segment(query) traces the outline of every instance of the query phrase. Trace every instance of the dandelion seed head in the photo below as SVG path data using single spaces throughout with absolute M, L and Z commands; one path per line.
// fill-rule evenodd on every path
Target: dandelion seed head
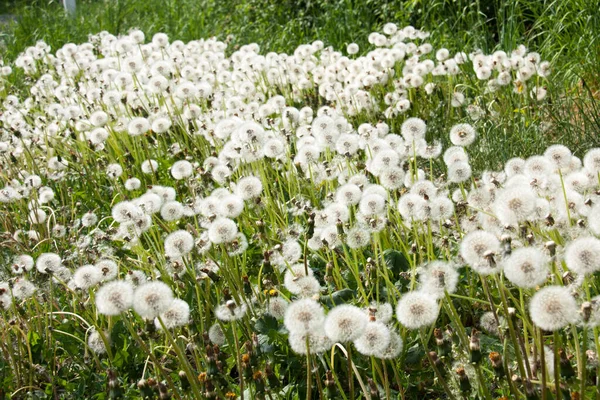
M 161 323 L 157 317 L 154 321 L 156 328 L 160 330 L 163 328 L 163 324 L 166 329 L 172 329 L 178 327 L 187 325 L 190 321 L 190 308 L 187 302 L 183 300 L 179 299 L 174 299 L 167 310 L 160 314 Z
M 166 237 L 164 242 L 165 254 L 170 258 L 179 258 L 188 254 L 189 254 L 194 247 L 194 239 L 192 235 L 188 232 L 184 230 L 178 230 L 171 233 Z
M 391 335 L 390 330 L 384 323 L 376 321 L 368 322 L 362 334 L 358 339 L 354 340 L 354 344 L 357 351 L 361 354 L 368 356 L 379 354 L 385 350 L 389 344 Z
M 600 270 L 600 240 L 591 236 L 580 237 L 568 244 L 565 250 L 565 260 L 568 268 L 577 274 L 584 275 L 592 274 Z
M 87 290 L 96 285 L 102 280 L 102 272 L 93 265 L 84 265 L 76 270 L 73 275 L 73 281 L 76 287 L 83 290 Z
M 409 329 L 418 329 L 433 324 L 437 319 L 439 309 L 436 301 L 434 297 L 420 291 L 414 291 L 404 294 L 400 299 L 396 308 L 396 317 L 401 324 Z
M 133 298 L 133 309 L 143 318 L 151 320 L 168 310 L 173 300 L 173 293 L 170 287 L 165 283 L 158 281 L 153 281 L 140 284 L 135 290 Z
M 95 299 L 97 309 L 100 314 L 112 316 L 118 315 L 132 307 L 134 292 L 134 287 L 129 281 L 113 281 L 103 285 L 97 292 Z
M 500 242 L 494 234 L 481 230 L 475 230 L 464 237 L 460 245 L 460 254 L 467 264 L 477 272 L 482 275 L 488 275 L 499 271 L 499 267 L 490 265 L 489 254 L 499 254 L 500 250 Z
M 549 259 L 542 250 L 534 247 L 524 247 L 513 250 L 510 256 L 503 260 L 503 270 L 507 279 L 516 286 L 522 288 L 534 288 L 542 284 L 546 281 L 548 272 Z
M 99 354 L 103 354 L 107 352 L 105 343 L 102 337 L 98 331 L 92 330 L 88 336 L 87 345 L 94 353 Z M 111 337 L 105 332 L 103 336 L 107 338 Z
M 334 307 L 334 308 L 329 311 L 324 324 L 325 332 L 332 341 L 337 342 L 344 343 L 358 339 L 363 333 L 368 322 L 368 318 L 360 308 L 351 305 L 345 304 Z
M 576 301 L 568 288 L 560 286 L 547 286 L 537 292 L 532 298 L 529 306 L 530 316 L 534 324 L 540 328 L 547 331 L 555 331 L 577 322 L 579 314 L 579 309 Z
M 284 319 L 284 326 L 292 333 L 300 333 L 302 334 L 322 329 L 325 318 L 324 310 L 319 303 L 312 299 L 306 298 L 297 300 L 289 304 L 285 312 Z

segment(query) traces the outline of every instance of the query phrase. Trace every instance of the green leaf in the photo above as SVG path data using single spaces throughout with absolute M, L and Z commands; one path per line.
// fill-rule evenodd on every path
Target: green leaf
M 384 258 L 385 265 L 392 273 L 395 279 L 399 278 L 401 272 L 405 272 L 410 269 L 410 265 L 406 256 L 402 252 L 395 250 L 389 249 L 384 252 L 383 258 Z
M 278 322 L 276 318 L 269 314 L 265 314 L 257 320 L 254 326 L 257 332 L 264 334 L 268 334 L 272 330 L 278 330 Z
M 421 346 L 418 344 L 416 344 L 412 346 L 412 347 L 408 349 L 405 360 L 405 364 L 408 365 L 415 365 L 420 363 L 422 359 L 425 355 L 425 353 Z

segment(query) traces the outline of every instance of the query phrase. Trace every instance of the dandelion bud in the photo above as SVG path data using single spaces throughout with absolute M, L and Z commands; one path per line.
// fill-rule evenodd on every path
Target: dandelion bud
M 552 258 L 553 257 L 556 255 L 556 244 L 554 241 L 550 240 L 551 241 L 547 241 L 544 245 L 549 252 Z
M 186 389 L 190 387 L 190 383 L 185 372 L 186 371 L 180 370 L 178 374 L 179 377 L 181 382 L 182 389 L 186 390 Z
M 451 347 L 451 342 L 444 337 L 444 334 L 440 328 L 434 328 L 434 336 L 439 354 L 442 357 L 450 357 L 452 348 Z
M 468 377 L 464 368 L 462 367 L 458 367 L 455 372 L 458 375 L 459 385 L 461 392 L 466 393 L 470 391 L 471 389 L 471 385 Z
M 505 373 L 501 354 L 497 352 L 490 352 L 489 357 L 491 363 L 493 368 L 496 375 L 497 376 L 501 378 L 505 376 Z
M 265 386 L 262 372 L 260 371 L 256 371 L 253 375 L 252 377 L 254 381 L 255 387 L 257 394 L 264 394 L 265 390 Z
M 171 394 L 169 393 L 167 388 L 165 384 L 161 382 L 159 382 L 158 385 L 159 394 L 159 398 L 162 400 L 167 400 L 171 398 Z
M 587 302 L 582 303 L 581 307 L 582 319 L 584 323 L 588 323 L 591 316 L 592 310 L 593 307 L 591 302 Z
M 442 360 L 438 357 L 438 354 L 434 351 L 430 351 L 428 354 L 429 359 L 435 369 L 437 369 L 440 374 L 444 375 L 446 374 L 446 370 L 447 369 L 443 368 L 443 364 Z
M 569 285 L 575 281 L 575 279 L 572 274 L 571 271 L 567 271 L 563 273 L 562 278 L 563 285 Z
M 336 398 L 336 385 L 331 371 L 329 370 L 327 371 L 326 372 L 326 377 L 324 381 L 325 389 L 326 394 L 327 398 L 332 399 Z
M 532 399 L 538 399 L 538 397 L 537 388 L 532 384 L 530 380 L 526 380 L 525 383 L 525 392 L 527 400 Z M 514 380 L 514 375 L 513 377 L 513 382 Z
M 495 253 L 492 251 L 486 251 L 483 255 L 486 260 L 488 261 L 490 268 L 494 269 L 495 267 L 496 269 Z
M 477 330 L 473 329 L 470 339 L 469 347 L 470 351 L 470 359 L 472 363 L 479 363 L 482 357 L 480 341 L 479 337 L 479 333 Z
M 273 370 L 272 364 L 268 363 L 265 367 L 265 374 L 267 378 L 267 380 L 271 389 L 275 389 L 279 387 L 280 383 L 278 379 Z
M 153 392 L 153 387 L 155 383 L 155 381 L 151 378 L 147 379 L 149 380 L 142 379 L 138 381 L 137 386 L 141 393 L 143 399 L 144 398 L 151 398 L 155 397 L 154 393 Z
M 510 235 L 503 235 L 501 238 L 501 243 L 503 251 L 503 256 L 505 257 L 509 256 L 512 252 L 512 239 Z
M 527 240 L 530 245 L 533 245 L 535 240 L 533 239 L 535 239 L 534 235 L 530 233 L 531 234 L 527 234 L 526 237 Z
M 113 370 L 109 369 L 107 372 L 108 380 L 108 387 L 112 390 L 118 387 L 118 383 L 117 379 L 116 374 Z

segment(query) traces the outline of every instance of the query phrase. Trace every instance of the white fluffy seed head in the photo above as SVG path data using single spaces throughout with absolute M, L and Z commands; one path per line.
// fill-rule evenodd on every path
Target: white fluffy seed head
M 171 167 L 170 171 L 173 178 L 177 180 L 180 180 L 191 177 L 193 174 L 193 168 L 192 164 L 188 161 L 184 160 L 181 160 L 174 163 Z
M 332 342 L 324 332 L 322 326 L 309 332 L 291 332 L 288 338 L 291 348 L 295 353 L 305 355 L 309 350 L 311 354 L 319 354 L 323 353 L 331 348 L 333 344 Z M 307 340 L 308 342 L 308 348 L 307 345 Z
M 12 289 L 12 293 L 15 298 L 23 300 L 33 296 L 33 295 L 37 289 L 35 285 L 30 281 L 19 276 L 14 282 Z
M 89 335 L 87 342 L 89 348 L 94 352 L 98 354 L 102 354 L 106 353 L 106 345 L 99 332 L 94 329 Z M 104 337 L 108 339 L 109 335 L 104 331 Z
M 113 281 L 104 285 L 97 291 L 95 299 L 97 309 L 100 314 L 112 316 L 117 315 L 129 309 L 133 303 L 133 285 L 127 281 Z
M 194 246 L 194 239 L 192 235 L 188 232 L 184 230 L 177 230 L 168 235 L 165 239 L 164 244 L 165 250 L 165 254 L 170 258 L 178 258 L 186 255 L 190 253 Z
M 262 182 L 256 177 L 252 176 L 248 176 L 239 180 L 236 185 L 236 194 L 245 200 L 250 200 L 258 197 L 261 195 L 263 188 Z
M 89 289 L 99 283 L 102 279 L 102 275 L 101 271 L 97 269 L 94 265 L 84 265 L 76 270 L 73 275 L 73 281 L 76 287 L 85 290 Z
M 494 255 L 499 254 L 500 248 L 500 243 L 496 236 L 486 231 L 480 230 L 476 230 L 466 235 L 463 239 L 460 245 L 460 254 L 467 264 L 478 273 L 482 275 L 487 275 L 498 272 L 499 268 L 491 261 Z
M 600 270 L 600 240 L 591 236 L 586 237 L 580 237 L 571 242 L 566 248 L 565 253 L 565 260 L 568 268 L 577 274 L 584 275 L 592 274 Z
M 529 309 L 531 318 L 534 324 L 540 328 L 547 331 L 554 331 L 565 327 L 570 324 L 577 322 L 579 314 L 579 309 L 576 301 L 568 288 L 559 286 L 549 286 L 540 290 L 532 297 Z
M 221 327 L 218 323 L 215 323 L 209 328 L 208 333 L 209 340 L 213 343 L 218 345 L 221 346 L 225 344 L 226 342 L 226 337 Z
M 403 295 L 398 303 L 396 310 L 396 316 L 399 322 L 404 326 L 410 329 L 417 329 L 432 325 L 436 321 L 439 311 L 437 303 L 434 297 L 421 291 L 414 291 Z
M 178 327 L 183 326 L 188 324 L 190 320 L 190 308 L 187 302 L 183 300 L 179 299 L 174 299 L 167 310 L 159 315 L 160 321 L 157 317 L 154 322 L 157 329 L 162 329 L 164 324 L 165 329 L 172 329 Z
M 215 244 L 227 243 L 232 241 L 235 239 L 238 232 L 236 223 L 230 219 L 222 217 L 218 217 L 211 224 L 208 230 L 208 236 L 210 241 Z
M 171 288 L 165 283 L 158 281 L 153 281 L 138 286 L 134 293 L 133 304 L 134 310 L 142 317 L 146 319 L 153 319 L 168 310 L 173 300 L 173 294 Z
M 420 290 L 431 295 L 436 298 L 443 298 L 446 292 L 455 293 L 459 277 L 458 271 L 447 262 L 439 261 L 432 261 L 423 267 L 419 274 Z
M 403 123 L 401 127 L 401 133 L 405 140 L 409 142 L 417 141 L 425 138 L 426 128 L 427 128 L 425 123 L 422 119 L 413 117 L 414 118 L 409 118 L 405 121 Z
M 521 185 L 512 185 L 502 190 L 496 195 L 496 199 L 493 205 L 494 212 L 498 219 L 505 225 L 514 225 L 527 220 L 535 210 L 536 202 L 536 196 L 529 186 Z
M 467 146 L 471 144 L 475 141 L 476 135 L 476 131 L 470 124 L 462 123 L 453 126 L 450 131 L 450 139 L 452 143 L 457 146 Z
M 235 303 L 235 301 L 231 300 L 220 305 L 215 308 L 215 314 L 216 318 L 222 321 L 234 321 L 242 319 L 245 315 L 249 307 L 245 303 L 239 304 Z
M 358 352 L 364 355 L 369 356 L 378 354 L 384 351 L 389 344 L 391 335 L 390 330 L 384 323 L 377 321 L 371 321 L 373 322 L 368 322 L 361 336 L 353 342 Z
M 273 297 L 269 298 L 266 309 L 267 313 L 277 319 L 282 319 L 284 316 L 289 304 L 286 300 L 281 297 L 277 296 L 278 297 Z
M 546 281 L 549 268 L 549 259 L 544 251 L 535 247 L 523 247 L 515 250 L 507 258 L 503 260 L 503 270 L 507 279 L 516 286 L 522 288 L 534 288 L 542 284 Z
M 286 309 L 284 317 L 284 326 L 292 333 L 298 333 L 302 334 L 317 330 L 322 328 L 325 317 L 323 307 L 314 300 L 309 298 L 305 298 L 292 302 Z
M 390 339 L 388 344 L 385 349 L 375 354 L 376 357 L 383 359 L 394 359 L 399 356 L 403 349 L 403 343 L 402 339 L 398 333 L 390 329 Z
M 324 324 L 325 332 L 332 341 L 337 342 L 344 343 L 358 339 L 364 331 L 368 322 L 368 318 L 360 308 L 352 305 L 345 304 L 334 307 L 328 314 Z

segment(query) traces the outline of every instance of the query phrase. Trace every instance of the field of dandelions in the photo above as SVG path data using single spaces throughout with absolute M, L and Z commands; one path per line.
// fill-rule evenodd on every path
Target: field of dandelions
M 587 148 L 578 154 L 558 143 L 534 155 L 508 158 L 495 170 L 476 170 L 471 162 L 489 147 L 492 132 L 512 131 L 518 124 L 543 137 L 552 126 L 546 87 L 553 84 L 553 65 L 523 45 L 491 53 L 432 47 L 427 31 L 389 24 L 368 36 L 368 50 L 353 43 L 339 50 L 317 41 L 299 46 L 292 54 L 263 53 L 256 43 L 233 50 L 214 38 L 183 42 L 159 33 L 147 38 L 139 29 L 126 35 L 92 34 L 87 42 L 52 49 L 40 41 L 0 70 L 3 80 L 18 72 L 25 76 L 26 96 L 12 94 L 7 84 L 0 88 L 0 257 L 0 398 L 296 399 L 588 399 L 600 397 L 600 300 L 595 274 L 600 267 L 600 148 Z

